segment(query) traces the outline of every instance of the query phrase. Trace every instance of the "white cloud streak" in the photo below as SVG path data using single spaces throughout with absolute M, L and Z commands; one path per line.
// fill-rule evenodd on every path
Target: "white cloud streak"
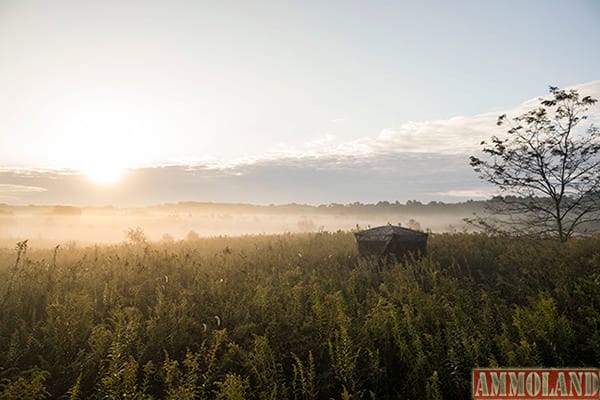
M 493 135 L 501 134 L 504 130 L 496 126 L 496 122 L 499 115 L 506 114 L 509 118 L 520 115 L 539 105 L 539 98 L 535 98 L 526 101 L 513 108 L 497 112 L 490 112 L 472 116 L 458 116 L 444 120 L 404 123 L 400 127 L 383 129 L 379 136 L 374 138 L 366 138 L 339 146 L 338 149 L 343 153 L 353 149 L 358 154 L 397 153 L 429 153 L 451 155 L 467 155 L 479 150 L 481 141 L 488 139 Z M 577 89 L 582 97 L 588 95 L 600 100 L 600 81 L 595 81 L 573 86 L 565 89 Z M 596 103 L 589 111 L 589 122 L 599 124 L 600 120 L 600 104 Z
M 408 121 L 397 127 L 384 128 L 377 136 L 369 136 L 341 143 L 333 132 L 324 132 L 320 138 L 307 142 L 302 146 L 292 146 L 280 145 L 275 149 L 262 154 L 233 159 L 221 159 L 207 158 L 195 160 L 191 158 L 185 163 L 191 166 L 196 166 L 218 170 L 233 170 L 254 164 L 275 163 L 282 161 L 288 163 L 320 160 L 332 167 L 336 167 L 339 163 L 370 164 L 377 164 L 376 158 L 392 157 L 396 155 L 430 155 L 459 156 L 465 158 L 480 151 L 482 141 L 487 140 L 494 135 L 502 135 L 506 128 L 496 126 L 498 116 L 505 113 L 510 118 L 522 114 L 538 106 L 540 96 L 523 102 L 515 107 L 469 116 L 456 116 L 448 119 L 429 121 Z M 564 89 L 577 89 L 582 96 L 588 95 L 600 100 L 600 80 L 572 86 Z M 589 120 L 582 122 L 581 126 L 588 126 L 590 122 L 600 126 L 600 104 L 597 104 L 588 111 Z M 180 163 L 174 162 L 164 165 L 180 165 Z
M 486 199 L 491 197 L 497 194 L 497 191 L 493 189 L 483 189 L 480 188 L 476 189 L 468 189 L 454 190 L 450 190 L 443 192 L 434 192 L 429 194 L 435 196 L 440 196 L 452 198 L 471 199 Z
M 0 193 L 4 194 L 5 193 L 37 193 L 46 192 L 47 190 L 46 188 L 35 186 L 18 185 L 12 184 L 0 184 Z
M 231 165 L 241 165 L 264 161 L 291 158 L 371 157 L 376 157 L 380 155 L 401 154 L 469 155 L 479 151 L 481 147 L 480 143 L 494 135 L 502 134 L 503 128 L 495 126 L 499 115 L 506 114 L 510 118 L 520 115 L 539 105 L 539 96 L 508 109 L 469 116 L 456 116 L 450 119 L 418 122 L 410 121 L 395 128 L 385 128 L 376 137 L 367 137 L 343 143 L 336 143 L 336 137 L 329 133 L 324 134 L 322 138 L 307 143 L 301 148 L 285 148 L 256 157 L 237 160 Z M 588 95 L 600 100 L 600 80 L 586 83 L 572 86 L 564 89 L 577 89 L 582 97 Z M 592 123 L 600 124 L 600 104 L 596 103 L 589 111 L 589 119 L 582 126 Z

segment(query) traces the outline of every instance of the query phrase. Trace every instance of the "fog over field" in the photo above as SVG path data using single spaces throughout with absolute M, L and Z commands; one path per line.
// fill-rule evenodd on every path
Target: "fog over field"
M 27 239 L 36 246 L 48 246 L 76 241 L 82 244 L 97 243 L 114 243 L 126 240 L 129 230 L 141 229 L 150 241 L 168 241 L 185 239 L 196 235 L 203 237 L 306 232 L 349 230 L 387 224 L 400 225 L 414 229 L 444 232 L 470 229 L 462 219 L 483 208 L 481 202 L 454 204 L 431 203 L 427 205 L 416 202 L 396 203 L 382 202 L 378 204 L 328 205 L 319 206 L 297 205 L 262 206 L 238 204 L 192 203 L 169 204 L 150 207 L 134 208 L 53 206 L 0 206 L 0 245 L 11 248 L 16 241 Z

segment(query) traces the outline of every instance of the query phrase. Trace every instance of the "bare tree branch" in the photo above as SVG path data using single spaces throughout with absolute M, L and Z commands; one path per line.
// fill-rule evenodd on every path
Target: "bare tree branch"
M 591 105 L 598 101 L 589 96 L 581 97 L 576 90 L 564 90 L 550 86 L 551 97 L 539 100 L 541 106 L 509 120 L 505 115 L 499 116 L 497 124 L 508 128 L 504 137 L 492 137 L 490 143 L 482 142 L 484 157 L 470 156 L 470 164 L 481 178 L 497 186 L 506 196 L 498 198 L 491 202 L 488 212 L 496 217 L 472 222 L 493 232 L 505 231 L 514 234 L 552 235 L 563 241 L 574 235 L 588 233 L 600 229 L 600 130 L 592 125 L 584 133 L 577 129 L 579 123 L 587 118 L 585 114 Z

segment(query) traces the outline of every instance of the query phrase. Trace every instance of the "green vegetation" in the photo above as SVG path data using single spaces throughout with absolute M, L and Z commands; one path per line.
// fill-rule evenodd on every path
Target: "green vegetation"
M 76 247 L 35 250 L 20 242 L 16 249 L 0 249 L 0 399 L 325 399 L 470 398 L 470 368 L 489 366 L 600 366 L 600 236 L 575 238 L 567 242 L 522 240 L 473 234 L 431 234 L 428 255 L 421 259 L 409 259 L 383 267 L 377 261 L 358 258 L 352 234 L 346 232 L 202 239 L 149 243 L 142 233 L 132 229 L 129 242 L 111 246 Z

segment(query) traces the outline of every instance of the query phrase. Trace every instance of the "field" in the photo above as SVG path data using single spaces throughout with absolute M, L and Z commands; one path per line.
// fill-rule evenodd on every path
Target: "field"
M 350 231 L 210 238 L 149 242 L 141 231 L 130 231 L 129 240 L 118 244 L 89 246 L 72 244 L 44 249 L 21 243 L 0 250 L 0 399 L 399 399 L 470 399 L 470 376 L 472 367 L 503 366 L 596 366 L 600 365 L 600 236 L 575 239 L 563 244 L 552 241 L 521 240 L 463 233 L 431 234 L 426 257 L 387 264 L 359 257 Z
M 237 236 L 249 234 L 277 234 L 282 232 L 303 233 L 307 232 L 347 230 L 355 228 L 357 224 L 364 226 L 371 224 L 375 226 L 390 223 L 420 229 L 430 229 L 436 232 L 470 229 L 462 220 L 482 211 L 486 202 L 472 202 L 449 204 L 435 202 L 424 204 L 418 202 L 398 203 L 381 202 L 376 204 L 355 203 L 346 205 L 334 204 L 316 206 L 295 204 L 266 206 L 246 204 L 182 202 L 135 208 L 54 206 L 13 206 L 0 204 L 0 247 L 12 247 L 16 242 L 26 239 L 36 247 L 48 247 L 75 240 L 80 244 L 117 243 L 126 238 L 125 233 L 132 227 L 140 227 L 151 241 L 159 241 L 165 238 L 178 240 L 187 238 L 190 233 L 194 236 Z

